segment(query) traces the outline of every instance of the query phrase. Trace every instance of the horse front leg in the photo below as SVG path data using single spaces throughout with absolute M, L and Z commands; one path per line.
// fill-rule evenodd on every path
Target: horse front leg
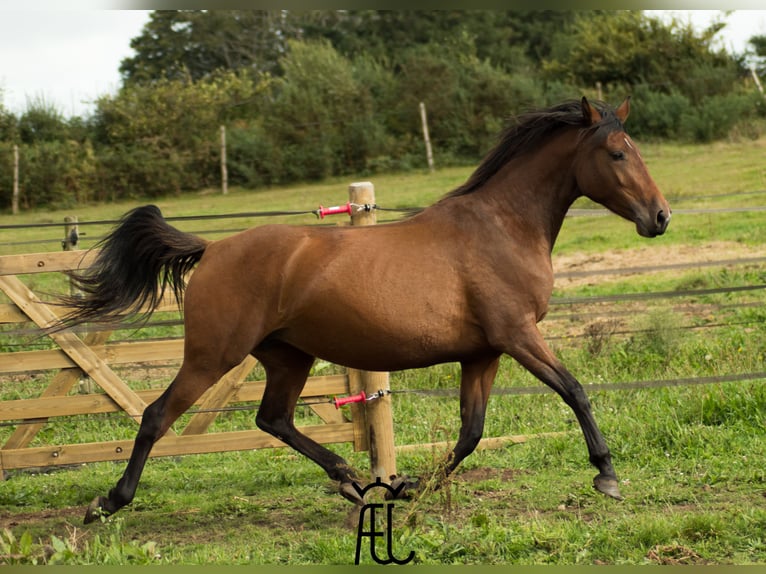
M 460 408 L 461 426 L 457 442 L 443 463 L 436 471 L 434 488 L 439 488 L 449 475 L 453 473 L 462 461 L 475 450 L 483 434 L 486 410 L 491 389 L 498 369 L 500 356 L 495 354 L 477 360 L 461 362 Z M 397 488 L 403 483 L 398 498 L 405 498 L 409 495 L 409 491 L 416 490 L 421 486 L 419 480 L 412 480 L 405 477 L 398 477 L 392 481 L 391 487 Z
M 444 468 L 445 477 L 452 473 L 462 461 L 475 450 L 483 434 L 486 410 L 491 388 L 499 366 L 499 354 L 479 360 L 461 363 L 460 409 L 461 421 L 461 427 L 458 440 L 450 455 Z
M 560 395 L 564 401 L 573 411 L 581 427 L 588 449 L 590 462 L 600 471 L 594 479 L 594 488 L 611 497 L 619 500 L 623 499 L 619 489 L 617 476 L 611 462 L 611 453 L 593 415 L 590 402 L 582 386 L 577 380 L 555 357 L 534 324 L 526 329 L 518 332 L 507 352 L 523 366 L 544 383 Z

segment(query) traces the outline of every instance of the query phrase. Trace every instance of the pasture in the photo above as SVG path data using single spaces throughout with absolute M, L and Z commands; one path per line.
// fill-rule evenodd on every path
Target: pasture
M 398 557 L 414 550 L 417 564 L 766 564 L 765 388 L 760 373 L 766 372 L 766 298 L 762 288 L 766 275 L 766 209 L 765 139 L 704 146 L 641 145 L 649 169 L 675 211 L 667 234 L 651 241 L 636 236 L 634 226 L 613 215 L 588 214 L 566 219 L 554 253 L 554 266 L 559 276 L 543 333 L 564 364 L 587 388 L 596 418 L 610 446 L 625 501 L 614 501 L 593 490 L 585 446 L 571 412 L 554 393 L 519 393 L 542 385 L 508 358 L 503 360 L 489 404 L 485 437 L 525 435 L 529 440 L 471 454 L 443 489 L 427 489 L 409 502 L 396 502 L 394 552 Z M 289 449 L 266 450 L 157 459 L 148 462 L 135 502 L 110 519 L 83 528 L 81 515 L 94 495 L 110 489 L 125 463 L 105 463 L 36 472 L 13 471 L 0 486 L 0 564 L 354 564 L 359 511 L 334 492 L 320 468 Z M 448 449 L 440 443 L 456 441 L 460 421 L 457 401 L 458 367 L 452 364 L 391 374 L 396 445 L 436 444 L 431 448 L 401 449 L 396 460 L 399 471 L 428 480 Z M 348 180 L 251 193 L 233 189 L 225 198 L 215 192 L 156 201 L 166 216 L 304 209 L 345 202 Z M 464 181 L 473 167 L 441 169 L 435 173 L 371 176 L 379 205 L 390 208 L 426 205 Z M 56 442 L 73 435 L 89 440 L 134 436 L 136 425 L 120 418 L 94 415 L 49 424 L 38 440 Z M 114 219 L 142 201 L 0 217 L 0 224 L 55 222 L 75 213 L 81 221 Z M 0 254 L 59 250 L 58 229 L 0 230 Z M 213 238 L 264 222 L 313 223 L 313 215 L 184 222 L 177 227 Z M 46 385 L 45 372 L 0 379 L 0 400 L 33 395 Z M 165 386 L 173 374 L 172 366 L 151 370 L 136 366 L 132 376 L 135 386 Z M 223 412 L 215 424 L 222 428 L 254 428 L 252 411 Z M 334 448 L 364 473 L 368 455 L 338 444 Z M 83 239 L 84 248 L 108 228 L 92 226 Z M 55 291 L 62 285 L 40 278 L 42 290 Z M 324 375 L 335 367 L 317 363 L 314 371 Z M 580 200 L 574 207 L 589 211 L 594 205 Z M 0 443 L 14 428 L 0 427 Z M 379 222 L 398 216 L 381 211 Z

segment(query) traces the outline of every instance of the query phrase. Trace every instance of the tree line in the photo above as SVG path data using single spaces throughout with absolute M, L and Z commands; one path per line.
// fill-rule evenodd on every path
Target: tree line
M 116 94 L 98 97 L 92 116 L 67 118 L 43 100 L 32 100 L 22 114 L 14 115 L 0 105 L 0 200 L 4 209 L 11 205 L 13 146 L 20 147 L 21 205 L 28 208 L 166 195 L 218 186 L 220 175 L 219 128 L 226 125 L 229 184 L 256 188 L 342 175 L 361 177 L 383 171 L 417 169 L 426 166 L 418 103 L 426 104 L 430 134 L 438 164 L 475 163 L 494 144 L 496 136 L 513 114 L 585 95 L 618 104 L 629 93 L 635 101 L 628 127 L 635 138 L 706 142 L 730 136 L 759 137 L 766 109 L 762 95 L 754 87 L 749 64 L 766 54 L 766 37 L 751 38 L 752 54 L 731 54 L 716 45 L 716 35 L 725 24 L 723 20 L 700 32 L 680 20 L 664 22 L 638 11 L 351 11 L 156 11 L 131 45 L 135 54 L 121 62 L 122 85 Z

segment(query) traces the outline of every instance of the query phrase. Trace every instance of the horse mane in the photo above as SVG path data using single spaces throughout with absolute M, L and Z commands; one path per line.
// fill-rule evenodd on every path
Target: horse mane
M 481 187 L 509 161 L 514 158 L 538 147 L 553 134 L 566 127 L 577 126 L 581 127 L 581 135 L 585 135 L 603 127 L 608 127 L 610 131 L 617 128 L 622 128 L 622 124 L 615 114 L 614 109 L 601 101 L 590 101 L 602 115 L 602 120 L 590 126 L 584 117 L 580 100 L 569 100 L 546 109 L 534 110 L 519 115 L 511 119 L 508 126 L 500 135 L 499 142 L 487 155 L 465 183 L 449 193 L 444 197 L 452 197 L 466 195 Z

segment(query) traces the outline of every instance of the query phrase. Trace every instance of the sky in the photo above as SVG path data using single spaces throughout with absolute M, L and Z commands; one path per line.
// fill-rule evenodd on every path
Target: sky
M 735 10 L 729 14 L 720 10 L 645 10 L 647 14 L 666 18 L 675 17 L 682 22 L 690 21 L 699 30 L 703 29 L 717 19 L 723 20 L 727 24 L 723 31 L 717 35 L 717 41 L 731 53 L 741 54 L 746 50 L 748 40 L 754 35 L 766 35 L 766 10 Z
M 131 39 L 139 35 L 149 19 L 150 11 L 132 10 L 5 10 L 0 3 L 0 103 L 14 114 L 24 113 L 29 103 L 42 101 L 53 106 L 66 117 L 90 115 L 94 108 L 93 102 L 100 96 L 116 94 L 121 84 L 119 62 L 133 54 L 130 44 Z M 736 10 L 724 18 L 728 25 L 718 39 L 730 53 L 741 53 L 745 51 L 747 40 L 753 35 L 766 35 L 766 10 Z M 648 11 L 654 15 L 675 16 L 685 22 L 688 17 L 695 27 L 701 28 L 725 14 L 719 10 L 674 11 Z
M 90 10 L 86 11 L 11 11 L 1 10 L 0 15 L 0 97 L 6 109 L 16 114 L 26 109 L 28 101 L 38 101 L 42 98 L 48 104 L 53 104 L 64 116 L 89 115 L 93 108 L 93 101 L 99 96 L 116 93 L 121 83 L 119 69 L 120 61 L 134 54 L 129 41 L 140 34 L 144 25 L 149 19 L 149 11 Z

